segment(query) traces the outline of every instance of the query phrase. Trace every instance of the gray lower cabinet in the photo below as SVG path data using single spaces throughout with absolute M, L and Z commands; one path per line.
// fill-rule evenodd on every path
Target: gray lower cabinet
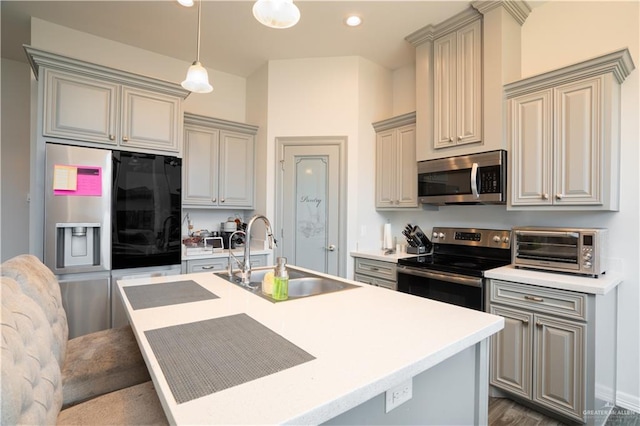
M 186 260 L 186 273 L 191 273 L 215 271 L 225 270 L 228 266 L 228 257 L 216 257 L 218 258 L 213 258 L 190 260 Z M 267 266 L 267 255 L 251 255 L 251 267 Z M 245 257 L 239 255 L 238 259 L 241 260 Z M 238 266 L 234 265 L 234 269 Z
M 365 258 L 355 257 L 355 269 L 354 280 L 360 282 L 393 290 L 397 290 L 396 263 L 369 259 Z
M 615 377 L 615 320 L 615 298 L 555 289 L 491 279 L 489 294 L 489 312 L 505 319 L 505 328 L 491 338 L 491 353 L 490 384 L 500 390 L 569 419 L 590 424 L 603 424 L 608 407 L 614 401 Z

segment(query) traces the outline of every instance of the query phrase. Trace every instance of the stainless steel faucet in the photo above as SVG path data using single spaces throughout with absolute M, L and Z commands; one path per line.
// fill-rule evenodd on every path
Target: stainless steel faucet
M 247 286 L 250 282 L 251 269 L 250 254 L 251 232 L 253 224 L 257 219 L 261 219 L 265 223 L 269 245 L 269 249 L 273 249 L 274 244 L 276 244 L 276 240 L 274 238 L 271 225 L 268 219 L 263 215 L 257 214 L 252 217 L 247 224 L 246 231 L 244 232 L 245 236 L 245 240 L 244 257 L 243 261 L 239 261 L 231 252 L 231 248 L 229 252 L 231 257 L 232 255 L 240 268 L 240 273 L 241 283 Z M 229 262 L 229 273 L 232 274 L 231 262 Z M 231 247 L 231 241 L 230 240 L 229 247 Z M 240 233 L 241 231 L 235 231 Z

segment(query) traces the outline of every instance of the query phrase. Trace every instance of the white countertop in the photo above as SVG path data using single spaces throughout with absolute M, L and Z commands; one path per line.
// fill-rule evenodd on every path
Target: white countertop
M 606 294 L 622 282 L 623 278 L 617 273 L 610 271 L 596 278 L 592 277 L 559 273 L 541 271 L 518 268 L 510 265 L 490 270 L 485 272 L 485 276 L 489 278 L 498 279 L 520 283 L 536 285 L 544 287 L 573 291 L 591 294 L 602 295 Z
M 416 254 L 412 254 L 404 252 L 396 252 L 392 254 L 385 254 L 385 250 L 363 250 L 361 251 L 354 251 L 350 252 L 350 256 L 353 257 L 365 258 L 375 260 L 385 261 L 394 263 L 398 263 L 398 259 L 419 256 Z
M 182 261 L 218 258 L 227 258 L 229 255 L 229 249 L 224 249 L 220 251 L 213 252 L 211 248 L 192 248 L 186 249 L 183 245 L 182 257 Z M 257 249 L 250 249 L 250 255 L 266 255 L 271 254 L 271 250 Z M 239 248 L 232 251 L 235 256 L 244 256 L 244 248 Z
M 278 303 L 272 303 L 210 273 L 199 273 L 178 276 L 118 281 L 119 290 L 125 286 L 192 280 L 219 296 L 217 299 L 145 309 L 132 310 L 127 298 L 123 295 L 125 307 L 163 405 L 171 423 L 184 424 L 318 424 L 357 406 L 490 336 L 503 328 L 504 320 L 500 317 L 390 290 L 348 281 L 361 287 L 348 290 Z M 178 405 L 175 401 L 143 331 L 241 313 L 246 314 L 315 357 L 315 360 Z

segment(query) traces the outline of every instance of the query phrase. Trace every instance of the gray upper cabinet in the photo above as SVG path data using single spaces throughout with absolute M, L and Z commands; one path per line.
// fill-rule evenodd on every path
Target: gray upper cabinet
M 416 146 L 415 111 L 373 124 L 376 134 L 376 209 L 391 209 L 414 208 L 418 206 L 417 191 L 417 163 L 415 155 Z
M 507 131 L 510 147 L 510 192 L 509 209 L 619 210 L 620 102 L 620 85 L 634 67 L 627 49 L 616 52 L 561 69 L 516 82 L 505 86 L 507 101 Z
M 42 127 L 42 136 L 63 139 L 65 143 L 96 144 L 130 151 L 182 153 L 182 100 L 189 93 L 176 84 L 137 75 L 27 47 L 27 52 L 36 76 L 42 75 L 40 87 Z
M 481 20 L 478 19 L 459 29 L 434 40 L 433 54 L 434 76 L 434 148 L 437 149 L 482 141 L 482 106 L 481 102 L 482 84 L 482 54 L 482 33 Z
M 254 126 L 186 113 L 184 117 L 185 123 L 183 176 L 183 205 L 187 207 L 252 209 L 254 204 L 254 165 L 255 135 L 258 128 Z

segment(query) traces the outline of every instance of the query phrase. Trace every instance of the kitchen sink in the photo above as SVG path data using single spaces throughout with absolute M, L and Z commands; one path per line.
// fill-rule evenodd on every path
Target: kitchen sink
M 356 288 L 359 286 L 322 276 L 289 268 L 288 271 L 289 277 L 288 294 L 289 298 L 285 300 L 291 300 Z M 241 283 L 241 276 L 239 272 L 235 272 L 231 278 L 227 272 L 220 272 L 214 274 L 246 290 L 272 302 L 281 302 L 262 292 L 262 281 L 264 277 L 268 272 L 272 272 L 274 268 L 266 268 L 264 269 L 256 269 L 251 271 L 250 282 L 247 286 Z

